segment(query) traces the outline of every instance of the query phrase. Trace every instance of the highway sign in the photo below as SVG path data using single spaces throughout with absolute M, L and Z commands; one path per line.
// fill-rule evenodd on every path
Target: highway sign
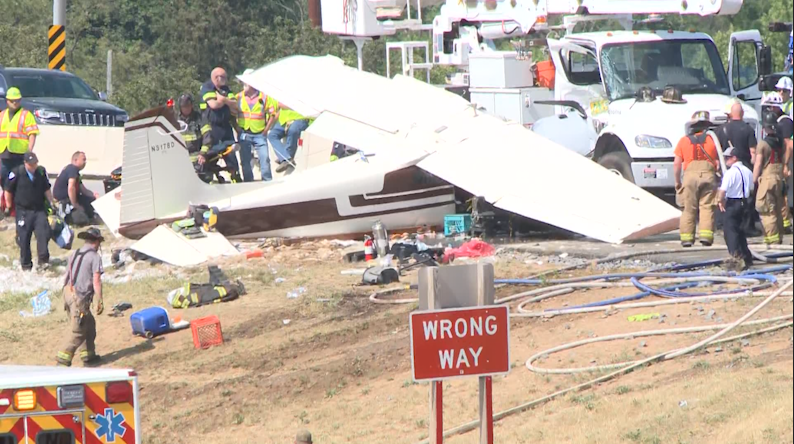
M 411 342 L 411 354 L 414 381 L 440 380 L 460 377 L 500 375 L 508 373 L 510 369 L 509 338 L 509 310 L 507 306 L 485 306 L 481 307 L 415 312 L 410 316 Z

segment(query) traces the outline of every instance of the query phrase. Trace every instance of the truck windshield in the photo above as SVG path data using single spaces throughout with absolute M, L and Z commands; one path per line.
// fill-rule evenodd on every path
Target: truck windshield
M 660 41 L 606 45 L 601 52 L 601 61 L 606 90 L 610 100 L 634 97 L 639 89 L 646 86 L 660 94 L 666 86 L 675 86 L 686 94 L 716 94 L 729 95 L 730 91 L 720 56 L 713 42 L 705 40 L 668 40 Z
M 91 88 L 80 79 L 75 77 L 58 74 L 14 74 L 10 76 L 9 84 L 18 87 L 23 97 L 38 98 L 66 98 L 77 99 L 98 100 L 98 98 Z

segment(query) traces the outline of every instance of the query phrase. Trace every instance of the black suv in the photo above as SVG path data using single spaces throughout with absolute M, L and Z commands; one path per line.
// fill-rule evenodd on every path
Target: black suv
M 73 74 L 54 70 L 26 68 L 5 68 L 0 65 L 0 111 L 6 107 L 4 97 L 9 88 L 16 87 L 22 92 L 22 107 L 33 112 L 39 124 L 123 127 L 129 115 L 123 110 L 106 102 L 106 95 L 97 93 L 81 79 Z

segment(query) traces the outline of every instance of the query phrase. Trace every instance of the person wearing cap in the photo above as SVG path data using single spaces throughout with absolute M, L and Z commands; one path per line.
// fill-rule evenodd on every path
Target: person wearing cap
M 724 213 L 723 228 L 725 239 L 730 255 L 737 260 L 742 261 L 742 269 L 749 268 L 753 263 L 753 257 L 748 247 L 746 234 L 743 225 L 745 215 L 753 205 L 752 192 L 754 185 L 753 175 L 751 171 L 737 156 L 737 150 L 731 147 L 724 151 L 725 162 L 728 169 L 723 177 L 719 192 L 719 210 Z
M 313 444 L 312 435 L 309 431 L 305 430 L 303 430 L 297 433 L 294 444 Z
M 4 190 L 9 173 L 23 164 L 23 155 L 29 151 L 33 151 L 39 131 L 34 114 L 22 108 L 21 103 L 22 96 L 19 88 L 13 87 L 6 92 L 6 100 L 7 108 L 0 112 L 0 185 Z M 11 207 L 12 202 L 0 198 L 0 204 L 4 209 Z
M 695 239 L 696 224 L 699 226 L 699 238 L 702 245 L 709 246 L 713 245 L 714 234 L 717 181 L 716 173 L 719 169 L 718 156 L 715 142 L 707 132 L 713 125 L 708 112 L 701 111 L 693 114 L 691 121 L 687 125 L 687 135 L 680 140 L 675 148 L 674 175 L 677 200 L 683 208 L 680 224 L 680 239 L 683 247 L 691 247 Z
M 179 98 L 176 104 L 175 112 L 177 120 L 183 122 L 186 128 L 182 134 L 185 145 L 191 160 L 194 165 L 198 163 L 198 155 L 209 152 L 211 141 L 211 129 L 210 125 L 206 119 L 194 106 L 194 99 L 192 95 L 188 93 L 184 93 Z
M 268 121 L 272 112 L 277 106 L 277 102 L 257 90 L 249 84 L 243 83 L 243 92 L 237 93 L 238 105 L 240 111 L 238 115 L 238 125 L 240 129 L 240 159 L 242 164 L 243 180 L 248 182 L 253 180 L 252 157 L 252 151 L 256 150 L 260 166 L 260 176 L 263 181 L 269 181 L 273 179 L 270 167 L 269 148 L 267 138 Z M 246 69 L 242 75 L 246 76 L 253 73 L 253 69 Z
M 717 137 L 723 150 L 731 148 L 740 162 L 749 169 L 753 168 L 752 160 L 754 156 L 757 145 L 757 140 L 754 128 L 744 121 L 744 110 L 740 100 L 733 98 L 728 101 L 725 111 L 728 117 L 728 121 L 716 130 Z M 750 209 L 744 213 L 745 218 L 743 224 L 744 231 L 750 236 L 761 234 L 756 231 L 755 224 L 757 217 L 754 210 Z
M 230 146 L 236 143 L 234 129 L 237 125 L 236 116 L 238 112 L 237 101 L 227 84 L 228 78 L 226 71 L 220 67 L 215 67 L 211 73 L 211 79 L 203 84 L 201 88 L 201 98 L 200 109 L 210 126 L 210 139 L 209 152 L 199 154 L 197 161 L 200 166 L 215 155 L 222 153 Z M 241 181 L 237 156 L 234 151 L 222 157 L 231 174 L 233 183 Z
M 68 315 L 71 333 L 64 347 L 57 353 L 56 360 L 58 366 L 71 366 L 75 352 L 85 343 L 85 347 L 80 356 L 85 366 L 100 362 L 100 356 L 95 353 L 96 322 L 90 310 L 93 301 L 96 300 L 96 314 L 101 315 L 104 310 L 104 306 L 101 277 L 104 271 L 99 250 L 104 238 L 96 227 L 91 227 L 76 236 L 85 241 L 84 245 L 78 250 L 71 254 L 67 263 L 67 268 L 63 283 L 64 308 Z
M 778 133 L 778 122 L 774 113 L 765 113 L 763 120 L 763 125 L 766 137 L 760 141 L 757 148 L 753 174 L 757 181 L 756 208 L 760 215 L 764 233 L 764 244 L 781 244 L 785 228 L 783 210 L 784 204 L 784 144 Z
M 51 191 L 51 186 L 45 168 L 38 165 L 38 159 L 35 153 L 29 151 L 23 155 L 23 164 L 14 169 L 9 173 L 4 192 L 6 201 L 16 206 L 16 240 L 20 250 L 20 263 L 23 270 L 31 270 L 33 266 L 30 242 L 34 233 L 37 242 L 38 268 L 44 270 L 48 269 L 49 257 L 48 245 L 50 238 L 50 230 L 47 211 L 47 202 L 55 209 L 56 204 Z
M 791 78 L 784 76 L 778 80 L 776 85 L 776 89 L 780 94 L 783 100 L 782 108 L 785 115 L 792 116 L 792 89 L 794 89 L 794 83 Z
M 65 219 L 67 223 L 78 226 L 88 225 L 95 215 L 92 203 L 99 197 L 97 193 L 90 191 L 82 182 L 82 178 L 80 173 L 85 167 L 87 163 L 87 159 L 85 153 L 81 151 L 77 151 L 72 155 L 70 164 L 66 165 L 58 176 L 53 187 L 53 196 L 59 203 L 59 208 L 62 213 L 66 215 Z

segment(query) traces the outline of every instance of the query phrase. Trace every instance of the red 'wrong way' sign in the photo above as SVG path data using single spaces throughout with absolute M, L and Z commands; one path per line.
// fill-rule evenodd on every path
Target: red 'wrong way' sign
M 505 374 L 509 372 L 510 367 L 509 344 L 509 310 L 507 306 L 488 306 L 484 307 L 418 312 L 412 313 L 410 317 L 411 337 L 411 349 L 413 376 L 415 381 L 446 379 L 465 376 L 479 376 Z

